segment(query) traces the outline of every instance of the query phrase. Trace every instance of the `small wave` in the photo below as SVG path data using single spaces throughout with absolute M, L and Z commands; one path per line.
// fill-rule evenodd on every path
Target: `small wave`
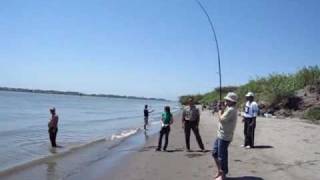
M 83 123 L 89 123 L 87 122 L 94 123 L 105 122 L 110 121 L 121 120 L 125 120 L 135 118 L 142 117 L 140 116 L 124 116 L 120 117 L 109 118 L 103 119 L 99 119 L 91 120 Z
M 161 123 L 161 121 L 155 121 L 150 123 L 152 124 L 150 125 L 157 125 Z
M 134 110 L 121 110 L 123 111 L 117 110 L 119 111 L 112 111 L 114 112 L 106 111 L 86 111 L 83 113 L 88 114 L 100 114 L 109 115 L 120 114 L 135 113 L 138 111 Z
M 133 135 L 137 133 L 140 129 L 141 128 L 135 128 L 137 129 L 133 129 L 125 130 L 117 134 L 113 134 L 110 139 L 110 140 L 114 141 L 112 140 L 122 139 Z
M 143 118 L 142 115 L 133 115 L 131 116 L 126 116 L 116 117 L 101 119 L 92 119 L 84 121 L 77 122 L 78 126 L 80 124 L 90 124 L 105 123 L 114 121 L 129 120 L 135 118 L 140 118 L 141 116 L 141 120 Z M 64 125 L 70 125 L 74 126 L 74 122 L 68 122 L 64 123 Z

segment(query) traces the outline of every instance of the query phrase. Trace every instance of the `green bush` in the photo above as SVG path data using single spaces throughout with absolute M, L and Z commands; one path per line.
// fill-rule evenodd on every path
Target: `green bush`
M 320 120 L 320 107 L 313 107 L 315 108 L 311 108 L 304 114 L 304 118 L 306 119 L 315 120 Z
M 249 81 L 249 82 L 243 85 L 238 87 L 232 86 L 222 87 L 222 96 L 225 96 L 228 92 L 232 91 L 237 93 L 239 97 L 238 105 L 245 103 L 245 94 L 249 91 L 255 92 L 256 100 L 261 101 L 267 104 L 272 106 L 283 103 L 287 102 L 291 98 L 295 96 L 296 91 L 305 87 L 309 85 L 316 86 L 320 86 L 320 69 L 317 65 L 315 66 L 305 67 L 300 70 L 294 74 L 271 74 L 266 77 L 258 77 Z M 195 95 L 197 97 L 197 102 L 204 104 L 209 104 L 220 99 L 219 87 L 214 89 L 214 90 L 210 92 L 203 95 Z M 180 103 L 184 104 L 186 97 L 193 96 L 193 95 L 189 95 L 180 97 Z
M 180 96 L 179 98 L 179 102 L 183 105 L 187 105 L 188 103 L 189 98 L 192 97 L 194 101 L 195 104 L 200 104 L 200 101 L 203 97 L 204 96 L 199 94 L 197 95 L 190 95 Z
M 320 78 L 320 68 L 317 66 L 312 66 L 308 67 L 305 67 L 298 71 L 295 75 L 296 82 L 298 87 L 301 88 L 302 88 L 308 85 L 315 85 L 316 83 Z

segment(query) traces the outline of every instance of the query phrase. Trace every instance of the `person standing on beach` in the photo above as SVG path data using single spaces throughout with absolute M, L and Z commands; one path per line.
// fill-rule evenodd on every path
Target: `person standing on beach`
M 229 92 L 225 98 L 225 105 L 223 106 L 219 106 L 220 109 L 218 113 L 218 123 L 217 138 L 214 143 L 212 155 L 216 164 L 218 170 L 216 176 L 215 175 L 216 180 L 224 180 L 226 176 L 227 173 L 228 175 L 228 147 L 231 142 L 233 138 L 234 131 L 236 126 L 237 118 L 237 110 L 235 106 L 236 106 L 237 100 L 238 98 L 236 94 L 232 92 Z
M 171 112 L 170 111 L 170 107 L 168 106 L 166 106 L 164 110 L 164 114 L 163 112 L 161 118 L 162 127 L 160 131 L 159 141 L 158 142 L 158 146 L 156 150 L 157 151 L 161 151 L 162 141 L 163 135 L 165 135 L 165 143 L 163 149 L 163 151 L 166 151 L 167 149 L 169 139 L 170 127 L 170 126 L 173 122 L 173 116 Z
M 148 106 L 149 105 L 145 105 L 144 112 L 144 130 L 147 130 L 147 128 L 146 128 L 148 124 L 149 114 L 150 113 L 154 112 L 152 111 L 154 110 L 149 111 Z
M 254 148 L 254 138 L 256 123 L 256 118 L 259 110 L 258 105 L 254 100 L 254 93 L 250 92 L 249 91 L 246 95 L 246 97 L 247 101 L 245 105 L 244 112 L 243 116 L 244 116 L 243 120 L 244 124 L 244 136 L 245 138 L 244 143 L 242 146 L 248 149 L 250 148 Z
M 191 96 L 188 100 L 188 105 L 184 110 L 182 116 L 182 128 L 183 128 L 185 133 L 186 151 L 190 152 L 190 136 L 191 130 L 192 130 L 195 136 L 199 146 L 202 151 L 206 151 L 205 150 L 199 131 L 200 113 L 199 111 L 194 104 L 193 99 Z
M 55 108 L 51 108 L 50 110 L 51 116 L 50 120 L 48 124 L 48 128 L 49 136 L 51 143 L 52 147 L 57 147 L 56 142 L 56 138 L 58 130 L 58 122 L 59 118 L 57 114 L 56 115 L 56 111 Z

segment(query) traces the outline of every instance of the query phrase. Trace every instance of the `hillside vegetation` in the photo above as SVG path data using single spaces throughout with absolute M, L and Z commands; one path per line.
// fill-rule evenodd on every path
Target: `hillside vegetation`
M 263 113 L 265 112 L 287 116 L 294 115 L 298 115 L 295 111 L 299 112 L 303 111 L 303 115 L 299 114 L 302 117 L 312 119 L 320 119 L 319 115 L 320 111 L 319 97 L 320 95 L 320 69 L 317 65 L 315 66 L 305 67 L 292 74 L 278 74 L 274 73 L 264 77 L 258 77 L 249 81 L 248 83 L 237 87 L 231 86 L 222 88 L 222 92 L 223 96 L 230 91 L 236 92 L 240 98 L 238 105 L 241 106 L 245 100 L 245 94 L 249 91 L 255 92 L 256 99 L 259 103 Z M 185 104 L 188 97 L 193 96 L 197 103 L 202 104 L 211 104 L 219 100 L 219 88 L 215 88 L 214 90 L 205 94 L 191 95 L 180 96 L 180 103 Z

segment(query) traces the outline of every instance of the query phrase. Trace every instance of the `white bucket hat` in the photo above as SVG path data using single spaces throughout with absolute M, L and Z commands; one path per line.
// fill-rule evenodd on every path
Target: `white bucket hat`
M 230 92 L 223 98 L 226 100 L 228 100 L 232 102 L 237 102 L 238 97 L 236 93 L 232 92 Z
M 248 92 L 246 95 L 246 97 L 254 97 L 254 93 L 252 92 Z

